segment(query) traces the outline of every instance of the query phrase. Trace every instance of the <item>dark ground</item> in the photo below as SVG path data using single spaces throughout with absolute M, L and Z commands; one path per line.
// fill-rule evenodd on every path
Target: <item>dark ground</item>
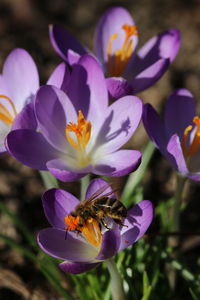
M 29 51 L 37 63 L 40 72 L 41 84 L 45 83 L 50 73 L 61 60 L 55 53 L 50 44 L 48 36 L 48 24 L 57 23 L 63 25 L 91 49 L 95 23 L 108 6 L 121 5 L 127 7 L 134 17 L 139 30 L 140 45 L 159 32 L 172 27 L 180 29 L 182 38 L 182 46 L 177 58 L 163 78 L 153 87 L 139 95 L 146 102 L 150 102 L 155 106 L 161 108 L 166 98 L 174 88 L 184 87 L 190 89 L 194 96 L 199 102 L 200 96 L 200 1 L 190 0 L 164 0 L 116 1 L 107 0 L 101 1 L 45 0 L 41 1 L 15 0 L 0 0 L 0 65 L 11 50 L 17 47 L 22 47 Z M 47 225 L 41 208 L 40 197 L 44 190 L 41 180 L 37 172 L 23 166 L 10 157 L 5 156 L 0 159 L 0 201 L 2 201 L 23 220 L 25 224 L 35 232 Z M 4 242 L 0 241 L 0 299 L 6 300 L 28 299 L 32 300 L 43 299 L 59 299 L 50 287 L 46 284 L 44 279 L 36 268 L 25 260 L 22 255 L 6 246 Z M 146 183 L 146 196 L 155 203 L 160 199 L 166 199 L 173 195 L 175 187 L 174 176 L 167 162 L 156 151 L 150 166 Z M 182 230 L 200 231 L 199 213 L 200 205 L 199 199 L 200 185 L 195 183 L 189 183 L 187 187 L 187 195 L 186 199 L 189 203 L 182 219 Z M 182 247 L 187 261 L 193 268 L 193 263 L 198 256 L 200 248 L 200 236 L 191 236 L 183 238 Z M 24 242 L 16 229 L 3 213 L 0 217 L 0 232 L 14 238 L 19 244 Z M 146 143 L 147 137 L 141 126 L 133 140 L 128 144 L 139 149 Z M 65 184 L 72 192 L 75 184 Z

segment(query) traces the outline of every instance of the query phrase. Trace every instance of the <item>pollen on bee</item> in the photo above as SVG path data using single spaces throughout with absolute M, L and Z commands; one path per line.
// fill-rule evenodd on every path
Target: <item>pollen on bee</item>
M 68 225 L 64 228 L 67 230 L 72 231 L 78 229 L 79 225 L 78 227 L 79 220 L 79 216 L 75 217 L 74 217 L 70 215 L 68 217 L 67 215 L 64 219 L 64 222 Z
M 64 218 L 64 222 L 68 225 L 65 228 L 66 230 L 71 231 L 75 231 L 79 233 L 82 233 L 86 240 L 93 245 L 97 247 L 101 244 L 102 238 L 102 236 L 99 224 L 98 223 L 95 219 L 91 217 L 87 219 L 87 220 L 83 226 L 80 226 L 79 221 L 80 223 L 80 217 L 78 216 L 74 217 L 74 216 L 69 215 Z

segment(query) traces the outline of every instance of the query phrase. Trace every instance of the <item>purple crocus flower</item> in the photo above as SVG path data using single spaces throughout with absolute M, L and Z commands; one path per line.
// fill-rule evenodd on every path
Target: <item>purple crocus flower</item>
M 101 68 L 95 59 L 89 55 L 85 55 L 80 60 L 72 69 L 68 84 L 68 95 L 54 86 L 47 85 L 40 88 L 37 93 L 35 99 L 35 113 L 38 125 L 37 131 L 29 129 L 17 130 L 13 130 L 7 137 L 7 149 L 13 156 L 23 163 L 33 168 L 44 170 L 48 170 L 57 178 L 63 181 L 72 181 L 82 177 L 89 173 L 93 173 L 98 175 L 117 176 L 122 176 L 136 169 L 140 163 L 141 159 L 141 152 L 133 150 L 119 150 L 130 138 L 136 129 L 140 121 L 142 112 L 142 103 L 140 99 L 134 96 L 126 96 L 116 101 L 110 106 L 108 106 L 108 95 L 104 78 Z
M 115 7 L 107 10 L 101 18 L 96 28 L 95 37 L 95 54 L 102 66 L 107 77 L 107 87 L 111 97 L 116 98 L 129 94 L 135 94 L 153 85 L 164 73 L 168 68 L 171 62 L 175 59 L 180 47 L 180 35 L 178 30 L 174 29 L 167 30 L 152 38 L 136 53 L 136 48 L 138 40 L 138 33 L 134 21 L 129 13 L 125 8 L 119 7 Z M 56 52 L 71 65 L 77 62 L 80 56 L 88 52 L 86 48 L 80 44 L 77 40 L 61 27 L 57 25 L 50 25 L 50 40 Z
M 6 152 L 5 143 L 5 138 L 11 130 L 23 128 L 24 129 L 37 129 L 37 123 L 34 112 L 33 101 L 35 95 L 39 87 L 39 80 L 38 71 L 35 62 L 27 51 L 23 49 L 18 48 L 15 49 L 9 54 L 4 63 L 2 73 L 0 76 L 0 153 Z M 68 69 L 66 64 L 62 63 L 52 73 L 47 83 L 58 87 L 65 90 L 63 82 L 67 83 L 66 77 L 68 73 Z
M 115 225 L 110 229 L 103 228 L 104 232 L 97 230 L 96 224 L 100 225 L 93 219 L 94 223 L 92 222 L 89 226 L 85 224 L 87 234 L 79 233 L 72 231 L 66 231 L 66 226 L 65 219 L 75 208 L 80 202 L 78 199 L 71 194 L 61 189 L 51 189 L 44 193 L 43 198 L 43 205 L 45 214 L 49 222 L 53 227 L 47 228 L 40 231 L 37 238 L 40 248 L 49 255 L 65 261 L 59 264 L 59 266 L 63 271 L 76 274 L 87 271 L 97 266 L 105 260 L 115 255 L 115 254 L 131 245 L 141 238 L 148 228 L 151 223 L 153 216 L 153 210 L 151 202 L 147 200 L 143 200 L 129 210 L 127 216 L 124 221 L 124 226 Z M 88 187 L 86 194 L 86 199 L 89 199 L 96 191 L 109 184 L 101 179 L 94 179 Z M 99 197 L 110 191 L 112 192 L 111 188 L 110 185 Z M 93 236 L 92 240 L 89 239 Z
M 158 114 L 150 104 L 146 104 L 144 107 L 143 120 L 145 128 L 151 139 L 156 146 L 176 170 L 182 175 L 198 181 L 200 181 L 200 119 L 197 115 L 195 107 L 195 103 L 192 95 L 187 89 L 178 89 L 168 98 L 164 114 L 164 122 L 161 121 Z
M 12 127 L 14 120 L 18 114 L 25 107 L 27 103 L 31 102 L 32 97 L 36 92 L 39 86 L 39 80 L 37 68 L 32 58 L 26 50 L 22 49 L 14 49 L 8 56 L 5 61 L 3 67 L 2 73 L 0 76 L 0 153 L 5 152 L 6 150 L 4 144 L 5 138 L 10 131 Z

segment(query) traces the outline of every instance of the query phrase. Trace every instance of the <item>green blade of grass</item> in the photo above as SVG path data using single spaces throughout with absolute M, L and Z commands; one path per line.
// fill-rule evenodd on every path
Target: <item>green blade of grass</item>
M 24 237 L 31 245 L 31 246 L 36 247 L 37 245 L 35 239 L 35 237 L 33 235 L 27 228 L 21 220 L 9 209 L 1 202 L 0 203 L 0 211 L 6 215 L 16 227 L 20 230 Z
M 145 148 L 142 158 L 142 162 L 138 169 L 138 170 L 131 174 L 129 176 L 123 191 L 121 196 L 121 200 L 127 205 L 128 205 L 128 201 L 130 197 L 133 193 L 134 191 L 141 181 L 143 177 L 150 160 L 151 159 L 155 149 L 155 147 L 150 141 Z

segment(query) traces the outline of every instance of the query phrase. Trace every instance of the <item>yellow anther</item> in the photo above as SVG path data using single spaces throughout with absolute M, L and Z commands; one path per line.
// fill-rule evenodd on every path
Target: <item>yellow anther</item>
M 78 150 L 84 150 L 89 141 L 91 134 L 91 127 L 92 129 L 91 123 L 90 121 L 86 121 L 81 111 L 78 111 L 78 117 L 77 124 L 75 123 L 69 122 L 71 123 L 67 124 L 66 131 L 66 137 L 68 141 L 74 148 Z M 71 137 L 70 132 L 73 132 L 75 135 L 75 139 Z
M 0 95 L 0 98 L 2 98 L 9 102 L 9 103 L 11 106 L 13 111 L 13 115 L 11 115 L 11 114 L 5 106 L 1 103 L 0 104 L 0 120 L 4 121 L 7 125 L 12 125 L 14 118 L 17 114 L 17 112 L 14 104 L 12 100 L 8 97 L 4 95 Z
M 121 27 L 125 32 L 125 36 L 123 44 L 121 48 L 122 49 L 117 49 L 113 55 L 111 55 L 113 42 L 118 36 L 118 34 L 112 34 L 108 42 L 107 51 L 108 72 L 109 77 L 110 76 L 120 76 L 126 67 L 129 61 L 133 51 L 133 45 L 132 40 L 130 40 L 131 36 L 135 35 L 136 36 L 138 35 L 136 25 L 131 25 L 125 24 Z
M 91 218 L 89 219 L 83 227 L 81 231 L 82 231 L 83 235 L 84 235 L 88 242 L 97 247 L 101 244 L 102 238 L 102 236 L 99 225 L 95 219 Z
M 193 139 L 189 145 L 188 138 L 188 136 L 191 131 L 193 128 L 193 126 L 191 125 L 187 126 L 184 132 L 181 144 L 183 151 L 185 157 L 189 157 L 197 153 L 199 149 L 200 143 L 200 118 L 197 116 L 196 115 L 193 119 L 193 122 L 196 126 L 196 131 L 194 135 Z

